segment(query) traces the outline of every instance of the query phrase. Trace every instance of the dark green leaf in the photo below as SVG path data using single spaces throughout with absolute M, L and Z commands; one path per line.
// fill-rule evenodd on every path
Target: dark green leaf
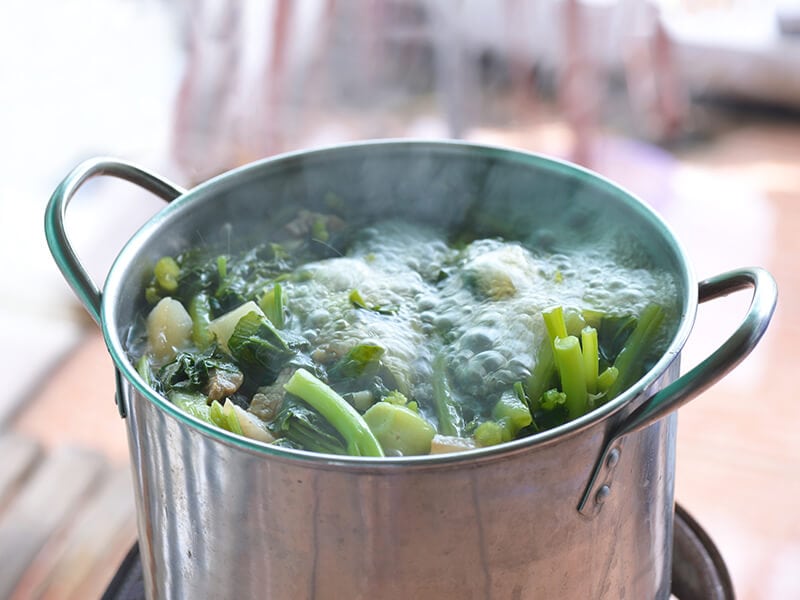
M 234 373 L 239 371 L 236 365 L 217 349 L 215 345 L 198 354 L 193 354 L 186 352 L 180 352 L 172 362 L 162 367 L 158 373 L 158 378 L 166 392 L 173 389 L 198 391 L 208 382 L 209 372 L 213 369 L 228 371 Z
M 378 372 L 380 368 L 380 360 L 385 351 L 382 347 L 372 344 L 361 344 L 354 347 L 344 356 L 335 363 L 328 372 L 329 380 L 333 382 L 351 379 L 356 379 L 368 377 L 374 377 Z
M 347 447 L 345 443 L 333 427 L 320 414 L 288 393 L 284 399 L 283 406 L 270 426 L 274 434 L 288 440 L 298 447 L 306 450 L 334 454 L 347 454 Z
M 239 320 L 228 342 L 228 346 L 233 357 L 244 367 L 246 374 L 255 375 L 261 375 L 272 379 L 276 376 L 295 354 L 295 350 L 267 318 L 254 311 L 246 315 Z M 292 345 L 301 343 L 299 339 L 292 337 Z
M 631 334 L 637 325 L 637 318 L 632 315 L 621 317 L 611 317 L 607 316 L 602 319 L 598 331 L 598 351 L 602 361 L 600 370 L 613 364 Z

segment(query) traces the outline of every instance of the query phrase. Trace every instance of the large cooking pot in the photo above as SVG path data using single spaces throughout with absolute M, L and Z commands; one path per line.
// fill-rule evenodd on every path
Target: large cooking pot
M 239 168 L 186 191 L 137 166 L 103 158 L 77 166 L 55 191 L 46 214 L 46 235 L 57 264 L 102 330 L 117 371 L 117 404 L 126 421 L 135 483 L 139 537 L 148 598 L 320 599 L 363 598 L 469 599 L 473 598 L 664 599 L 669 596 L 673 531 L 676 409 L 720 379 L 752 350 L 768 326 L 778 296 L 773 278 L 761 268 L 745 268 L 696 283 L 684 251 L 665 223 L 644 204 L 618 186 L 580 167 L 524 152 L 453 142 L 379 141 L 287 154 Z M 629 390 L 582 418 L 528 438 L 459 454 L 377 459 L 321 455 L 270 446 L 211 427 L 184 413 L 149 388 L 135 371 L 126 345 L 131 327 L 143 307 L 143 284 L 157 258 L 227 235 L 232 241 L 257 228 L 263 239 L 299 206 L 318 210 L 333 194 L 363 221 L 398 214 L 456 229 L 468 222 L 482 234 L 523 238 L 542 227 L 580 241 L 616 234 L 650 265 L 670 272 L 676 281 L 678 315 L 666 350 L 653 368 Z M 113 263 L 101 294 L 74 254 L 64 229 L 64 213 L 71 198 L 87 178 L 108 174 L 137 184 L 171 202 L 134 235 Z M 750 309 L 731 337 L 698 366 L 680 376 L 679 355 L 693 325 L 698 303 L 749 287 L 754 291 Z

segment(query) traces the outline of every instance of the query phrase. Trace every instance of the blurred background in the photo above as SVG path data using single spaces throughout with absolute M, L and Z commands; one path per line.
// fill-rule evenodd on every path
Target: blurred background
M 99 598 L 136 536 L 124 425 L 115 408 L 113 370 L 97 328 L 59 275 L 44 241 L 43 218 L 46 201 L 61 179 L 83 159 L 104 154 L 135 162 L 187 187 L 243 163 L 281 152 L 367 138 L 390 137 L 457 138 L 516 147 L 576 161 L 607 176 L 636 193 L 666 219 L 685 246 L 699 279 L 748 264 L 767 267 L 778 280 L 781 297 L 771 328 L 755 352 L 725 380 L 680 411 L 676 497 L 710 535 L 722 553 L 741 599 L 800 598 L 800 513 L 795 509 L 800 492 L 800 405 L 794 399 L 798 322 L 789 312 L 798 305 L 797 263 L 800 221 L 800 3 L 763 0 L 383 0 L 4 0 L 0 11 L 0 199 L 2 207 L 0 321 L 4 340 L 0 357 L 0 448 L 0 598 Z M 97 178 L 83 187 L 67 216 L 68 230 L 77 252 L 98 284 L 127 237 L 163 205 L 160 201 L 120 181 Z M 683 359 L 687 369 L 712 352 L 739 323 L 749 301 L 746 293 L 703 305 Z

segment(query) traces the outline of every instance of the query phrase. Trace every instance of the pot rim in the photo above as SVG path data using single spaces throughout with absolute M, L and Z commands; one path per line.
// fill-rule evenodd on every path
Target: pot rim
M 190 189 L 159 211 L 134 233 L 113 261 L 103 287 L 101 322 L 104 339 L 112 359 L 120 373 L 139 393 L 163 412 L 221 443 L 270 458 L 372 470 L 414 466 L 419 467 L 459 464 L 500 458 L 552 443 L 564 437 L 576 435 L 615 414 L 644 394 L 678 357 L 694 324 L 698 303 L 698 291 L 695 275 L 684 248 L 672 229 L 654 209 L 629 190 L 594 171 L 563 159 L 511 147 L 454 140 L 435 140 L 412 138 L 391 138 L 350 142 L 282 153 L 237 167 L 214 177 Z M 163 220 L 198 196 L 217 187 L 230 185 L 252 172 L 266 168 L 278 168 L 299 159 L 324 160 L 326 156 L 348 151 L 384 148 L 400 150 L 405 148 L 416 150 L 422 149 L 486 153 L 495 158 L 572 174 L 614 193 L 616 198 L 662 231 L 680 261 L 681 272 L 675 273 L 684 306 L 676 332 L 664 353 L 652 368 L 632 386 L 611 401 L 580 417 L 555 428 L 523 438 L 493 446 L 443 454 L 401 457 L 363 457 L 334 455 L 276 446 L 235 434 L 209 424 L 188 414 L 151 389 L 140 376 L 129 358 L 115 326 L 116 316 L 115 290 L 121 286 L 123 269 L 135 256 Z

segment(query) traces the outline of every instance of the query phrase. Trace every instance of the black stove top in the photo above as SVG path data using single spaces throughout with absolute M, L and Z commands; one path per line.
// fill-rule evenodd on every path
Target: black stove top
M 675 515 L 673 553 L 672 594 L 680 600 L 734 600 L 733 586 L 729 574 L 720 554 L 710 538 L 694 519 L 678 504 Z M 145 600 L 142 567 L 137 544 L 130 550 L 105 593 L 102 600 Z

